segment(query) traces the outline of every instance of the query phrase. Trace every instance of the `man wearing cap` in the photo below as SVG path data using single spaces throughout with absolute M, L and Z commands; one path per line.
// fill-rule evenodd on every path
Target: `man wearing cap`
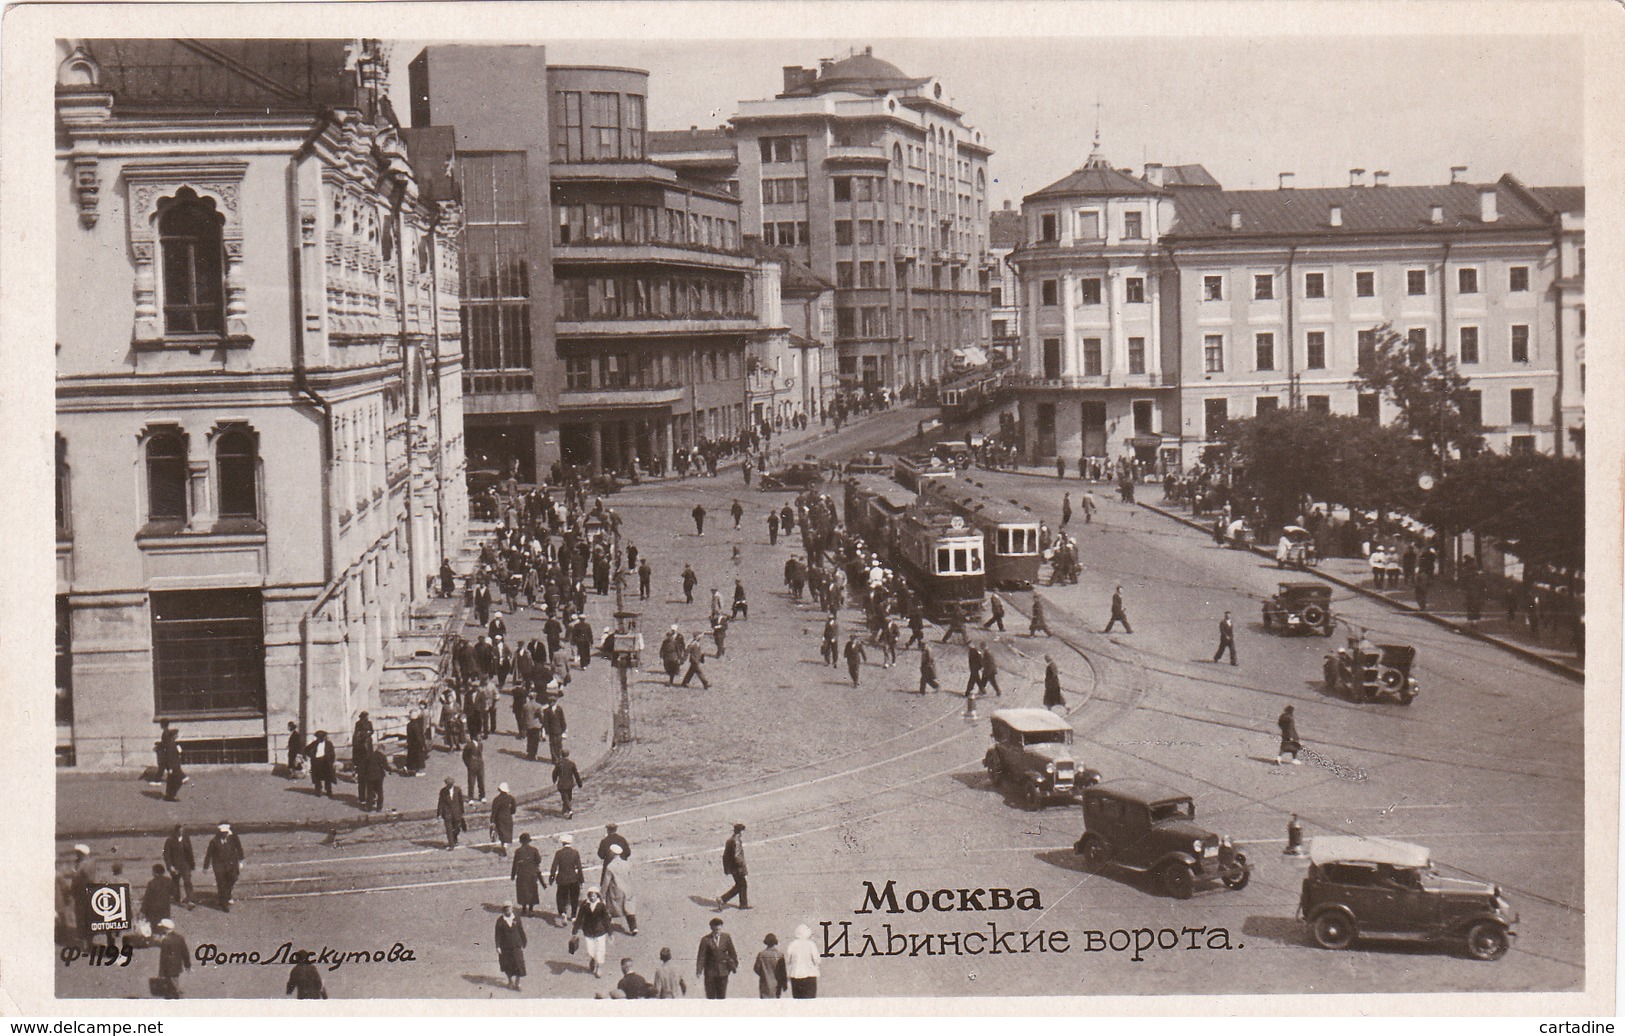
M 467 828 L 464 813 L 465 799 L 461 790 L 457 786 L 453 777 L 447 776 L 439 795 L 436 814 L 443 822 L 447 838 L 446 850 L 456 849 L 460 832 Z
M 298 951 L 294 956 L 294 965 L 290 972 L 285 989 L 285 994 L 296 994 L 296 999 L 327 999 L 327 994 L 319 972 L 313 961 L 313 954 L 309 951 Z
M 584 785 L 579 769 L 567 749 L 560 748 L 558 761 L 553 765 L 552 778 L 561 796 L 562 815 L 566 818 L 573 818 L 572 800 L 574 791 Z
M 563 706 L 550 694 L 542 713 L 543 727 L 548 739 L 550 763 L 556 764 L 562 756 L 564 749 L 563 745 L 567 730 L 567 724 Z
M 217 903 L 224 912 L 230 912 L 233 889 L 238 880 L 245 855 L 240 839 L 228 823 L 219 823 L 217 832 L 206 848 L 203 865 L 204 870 L 213 870 L 217 889 Z
M 484 736 L 471 738 L 462 751 L 462 758 L 465 764 L 468 789 L 467 794 L 470 801 L 483 802 L 485 797 L 485 764 L 483 752 Z
M 726 999 L 728 979 L 738 969 L 738 957 L 730 935 L 723 931 L 724 923 L 720 916 L 710 920 L 710 933 L 701 939 L 696 955 L 696 975 L 703 980 L 707 999 Z
M 371 743 L 365 755 L 361 757 L 358 770 L 358 782 L 364 779 L 364 789 L 361 801 L 362 810 L 382 811 L 384 807 L 384 784 L 389 768 L 388 758 L 383 749 L 375 743 Z
M 498 785 L 498 794 L 493 798 L 490 809 L 490 826 L 493 837 L 499 844 L 499 855 L 507 856 L 508 845 L 513 841 L 513 832 L 514 820 L 517 808 L 517 801 L 511 793 L 507 782 Z
M 176 897 L 175 883 L 169 876 L 163 864 L 155 863 L 152 867 L 152 875 L 143 892 L 140 907 L 141 916 L 152 926 L 155 931 L 160 921 L 171 917 Z
M 739 898 L 739 908 L 750 909 L 748 901 L 747 870 L 743 840 L 743 833 L 747 826 L 742 823 L 734 823 L 732 836 L 726 841 L 723 856 L 723 869 L 725 874 L 733 878 L 734 885 L 718 898 L 719 905 L 725 904 L 737 894 Z
M 176 824 L 164 844 L 162 852 L 163 861 L 171 877 L 174 881 L 179 903 L 191 907 L 193 896 L 192 874 L 196 867 L 193 846 L 189 835 L 183 825 Z
M 331 798 L 335 779 L 336 759 L 336 750 L 325 730 L 318 730 L 315 735 L 315 740 L 308 746 L 306 753 L 311 762 L 310 770 L 313 787 L 316 793 Z
M 192 955 L 184 937 L 177 931 L 173 919 L 166 918 L 159 922 L 158 930 L 162 933 L 159 940 L 160 958 L 158 979 L 154 986 L 163 990 L 163 997 L 167 999 L 180 999 L 182 994 L 178 982 L 183 973 L 192 967 Z
M 551 862 L 548 878 L 554 883 L 556 892 L 556 906 L 561 919 L 567 922 L 574 920 L 579 907 L 579 899 L 583 876 L 580 854 L 573 846 L 573 836 L 566 833 L 558 836 L 560 847 L 555 853 Z
M 611 848 L 618 845 L 621 849 L 623 858 L 630 859 L 630 844 L 626 838 L 618 833 L 618 825 L 612 822 L 605 825 L 606 834 L 601 840 L 597 848 L 597 855 L 606 869 L 601 872 L 600 884 L 603 885 L 607 876 L 607 866 L 612 856 Z
M 526 743 L 526 759 L 535 762 L 544 727 L 542 707 L 534 694 L 527 694 L 524 702 L 518 711 Z

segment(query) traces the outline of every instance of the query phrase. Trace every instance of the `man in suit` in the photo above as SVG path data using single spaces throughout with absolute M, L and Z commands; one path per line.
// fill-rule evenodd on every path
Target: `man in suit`
M 310 769 L 313 786 L 316 793 L 331 798 L 335 779 L 336 761 L 336 750 L 325 730 L 317 730 L 315 739 L 305 751 L 311 762 Z
M 448 776 L 439 795 L 436 814 L 443 822 L 447 838 L 446 850 L 456 849 L 459 836 L 465 827 L 464 813 L 465 799 L 461 789 L 457 787 L 454 778 Z
M 728 979 L 738 969 L 738 957 L 730 935 L 723 931 L 724 923 L 720 917 L 714 917 L 710 923 L 710 933 L 701 939 L 696 956 L 696 975 L 703 980 L 707 999 L 726 999 Z
M 965 688 L 965 694 L 968 698 L 974 693 L 979 693 L 983 678 L 983 654 L 980 644 L 972 643 L 967 646 L 967 682 Z
M 561 759 L 564 749 L 564 741 L 567 731 L 567 724 L 565 714 L 561 704 L 550 698 L 542 713 L 543 728 L 548 740 L 550 756 L 549 761 L 555 764 Z
M 1061 686 L 1060 676 L 1058 667 L 1051 655 L 1045 655 L 1046 666 L 1044 677 L 1044 693 L 1042 705 L 1046 708 L 1053 708 L 1057 706 L 1064 706 L 1065 702 Z
M 191 839 L 183 825 L 177 824 L 165 842 L 162 853 L 164 864 L 175 884 L 178 903 L 190 907 L 193 895 L 192 874 L 195 869 L 195 859 Z
M 725 844 L 723 859 L 723 868 L 725 875 L 732 876 L 734 885 L 718 898 L 719 905 L 726 904 L 734 895 L 738 895 L 740 909 L 749 909 L 747 878 L 748 871 L 746 863 L 743 836 L 746 826 L 742 823 L 734 823 L 732 835 Z
M 382 811 L 384 807 L 384 783 L 389 767 L 387 756 L 382 748 L 375 745 L 370 748 L 361 764 L 361 774 L 364 778 L 367 795 L 362 801 L 362 809 L 372 811 Z
M 573 818 L 572 798 L 575 790 L 585 785 L 578 768 L 570 756 L 568 749 L 561 749 L 558 758 L 553 767 L 552 777 L 561 797 L 562 814 L 566 818 Z
M 174 881 L 168 874 L 163 864 L 153 864 L 151 877 L 143 893 L 140 905 L 141 916 L 150 924 L 156 933 L 160 922 L 171 917 L 176 897 L 176 889 Z
M 526 759 L 535 762 L 544 728 L 543 708 L 534 694 L 528 694 L 520 710 L 520 715 L 526 741 Z
M 362 762 L 370 751 L 373 742 L 374 728 L 367 711 L 361 711 L 354 726 L 352 737 L 352 764 L 359 772 Z
M 206 849 L 203 865 L 204 870 L 213 870 L 217 888 L 217 901 L 222 911 L 229 912 L 232 901 L 232 892 L 239 877 L 245 854 L 240 840 L 227 823 L 221 823 Z
M 978 685 L 979 693 L 985 693 L 986 688 L 991 687 L 996 696 L 1002 697 L 1002 692 L 997 680 L 998 667 L 993 653 L 989 644 L 985 640 L 980 643 L 980 679 Z
M 1219 644 L 1212 661 L 1217 663 L 1227 650 L 1231 666 L 1237 666 L 1233 623 L 1230 612 L 1226 611 L 1219 625 Z
M 573 836 L 565 832 L 557 837 L 561 847 L 555 852 L 550 868 L 548 878 L 556 887 L 556 906 L 561 917 L 567 924 L 575 918 L 579 904 L 579 896 L 583 879 L 582 865 L 579 853 L 573 846 Z
M 485 763 L 483 753 L 484 737 L 471 738 L 462 751 L 462 756 L 466 769 L 469 799 L 476 802 L 482 802 L 485 797 Z
M 178 999 L 182 996 L 179 986 L 180 976 L 192 966 L 192 955 L 186 941 L 175 928 L 173 919 L 166 918 L 159 923 L 158 930 L 162 933 L 159 941 L 160 955 L 159 975 L 154 985 L 162 990 L 165 999 Z

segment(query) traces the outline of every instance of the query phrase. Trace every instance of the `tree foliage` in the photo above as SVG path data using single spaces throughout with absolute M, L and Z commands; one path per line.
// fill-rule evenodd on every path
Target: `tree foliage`
M 1468 420 L 1471 393 L 1468 380 L 1460 374 L 1454 357 L 1441 346 L 1430 351 L 1424 343 L 1411 341 L 1387 324 L 1377 326 L 1375 348 L 1369 360 L 1363 357 L 1355 384 L 1360 390 L 1382 394 L 1399 409 L 1399 425 L 1425 445 L 1432 456 L 1434 470 L 1442 472 L 1453 455 L 1470 456 L 1482 448 L 1482 437 L 1476 420 Z
M 1426 456 L 1403 430 L 1352 416 L 1301 410 L 1280 410 L 1230 424 L 1225 435 L 1240 489 L 1258 498 L 1272 524 L 1288 524 L 1300 513 L 1304 498 L 1378 511 L 1405 509 L 1418 503 L 1417 475 L 1425 468 Z
M 1498 539 L 1526 562 L 1583 569 L 1585 497 L 1583 460 L 1575 458 L 1560 458 L 1534 453 L 1499 454 L 1485 453 L 1458 462 L 1428 495 L 1421 514 L 1423 520 L 1450 534 L 1472 531 Z

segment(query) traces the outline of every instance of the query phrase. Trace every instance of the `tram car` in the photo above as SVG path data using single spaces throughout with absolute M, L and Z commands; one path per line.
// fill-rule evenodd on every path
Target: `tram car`
M 1042 558 L 1039 546 L 1039 520 L 1027 509 L 996 498 L 963 482 L 934 480 L 927 484 L 926 495 L 965 519 L 966 523 L 983 534 L 988 586 L 1008 589 L 1030 589 L 1037 581 Z
M 898 484 L 915 493 L 922 493 L 929 482 L 957 479 L 959 469 L 952 461 L 930 454 L 913 456 L 898 456 L 892 464 L 892 476 Z
M 950 378 L 943 383 L 938 392 L 938 401 L 941 418 L 946 424 L 969 419 L 992 403 L 1000 392 L 1010 368 L 1009 363 L 973 368 Z
M 917 498 L 892 481 L 879 476 L 857 476 L 847 481 L 845 500 L 847 530 L 856 533 L 914 588 L 920 597 L 929 616 L 936 620 L 957 608 L 965 617 L 981 613 L 986 582 L 983 535 L 937 500 Z

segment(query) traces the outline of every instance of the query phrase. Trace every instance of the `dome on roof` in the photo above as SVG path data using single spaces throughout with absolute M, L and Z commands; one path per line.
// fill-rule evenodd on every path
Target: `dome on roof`
M 835 62 L 821 70 L 818 79 L 819 86 L 839 84 L 844 87 L 859 85 L 885 86 L 895 81 L 909 79 L 900 69 L 888 62 L 874 57 L 867 47 L 864 52 Z

